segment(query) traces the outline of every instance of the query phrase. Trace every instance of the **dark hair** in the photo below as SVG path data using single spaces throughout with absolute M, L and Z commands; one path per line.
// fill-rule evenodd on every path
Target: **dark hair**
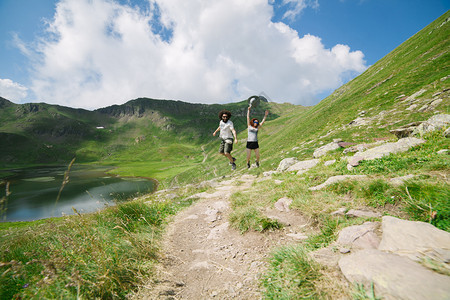
M 221 118 L 222 120 L 222 115 L 225 114 L 229 116 L 227 117 L 231 118 L 232 115 L 230 111 L 226 110 L 221 110 L 218 115 L 220 120 Z
M 257 118 L 253 118 L 252 120 L 251 118 L 249 125 L 252 126 L 254 122 L 254 121 L 258 121 L 259 124 L 259 120 Z

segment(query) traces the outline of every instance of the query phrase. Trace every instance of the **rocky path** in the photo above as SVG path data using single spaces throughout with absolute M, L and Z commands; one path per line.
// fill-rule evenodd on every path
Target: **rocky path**
M 178 214 L 168 228 L 163 245 L 163 260 L 158 272 L 159 283 L 151 282 L 142 291 L 138 298 L 143 299 L 230 299 L 234 298 L 243 299 L 260 299 L 261 297 L 258 278 L 263 270 L 268 255 L 272 247 L 294 241 L 285 230 L 265 233 L 252 232 L 241 234 L 230 226 L 228 219 L 230 211 L 230 197 L 232 193 L 248 189 L 255 180 L 253 176 L 245 175 L 238 179 L 226 181 L 219 184 L 213 193 L 201 193 L 196 195 L 202 199 Z M 290 219 L 288 232 L 292 232 L 295 227 L 303 224 L 303 218 L 293 212 L 285 212 L 282 217 L 286 220 Z

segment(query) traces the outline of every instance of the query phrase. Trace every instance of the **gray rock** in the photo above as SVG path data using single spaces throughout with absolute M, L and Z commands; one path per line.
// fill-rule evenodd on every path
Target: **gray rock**
M 327 248 L 322 248 L 309 253 L 308 254 L 312 259 L 321 264 L 326 266 L 333 267 L 337 266 L 339 261 L 341 257 L 341 255 L 335 251 L 334 251 L 332 247 L 325 247 Z
M 450 115 L 448 114 L 438 114 L 440 115 L 435 115 L 433 116 L 428 120 L 419 125 L 413 132 L 412 135 L 422 136 L 426 133 L 441 129 L 446 127 L 450 125 Z
M 360 144 L 358 145 L 353 146 L 346 148 L 343 152 L 344 154 L 351 153 L 362 152 L 368 149 L 369 149 L 369 145 L 365 144 Z
M 264 178 L 265 177 L 269 177 L 273 175 L 274 174 L 278 173 L 278 171 L 267 171 L 263 173 Z
M 331 215 L 343 215 L 341 216 L 345 215 L 345 214 L 347 210 L 345 207 L 341 207 L 343 208 L 340 208 L 337 210 L 331 213 Z
M 415 101 L 417 97 L 421 96 L 422 94 L 426 92 L 426 89 L 422 89 L 408 97 L 404 100 L 401 102 L 407 102 L 411 103 Z
M 418 105 L 417 104 L 413 104 L 407 108 L 405 109 L 411 111 L 415 109 L 415 107 L 416 109 Z
M 434 108 L 436 107 L 443 102 L 443 99 L 439 98 L 435 100 L 434 100 L 430 103 L 430 107 Z
M 410 127 L 406 128 L 400 128 L 388 131 L 393 134 L 398 138 L 404 138 L 409 136 L 412 134 L 416 127 Z
M 363 160 L 371 160 L 382 157 L 388 155 L 392 153 L 397 153 L 404 152 L 408 150 L 413 147 L 425 142 L 425 140 L 412 137 L 402 138 L 396 142 L 388 143 L 369 149 L 363 152 L 356 153 L 353 157 L 348 157 L 348 162 L 351 166 L 355 166 L 359 165 L 359 162 Z
M 420 108 L 417 110 L 420 112 L 424 112 L 424 111 L 428 110 L 429 106 L 430 105 L 426 104 L 424 105 Z
M 304 240 L 308 238 L 308 236 L 300 233 L 287 233 L 286 236 L 288 236 L 296 240 Z
M 449 150 L 447 149 L 442 149 L 438 151 L 437 150 L 437 154 L 444 155 L 449 153 Z
M 402 185 L 405 181 L 413 179 L 416 175 L 409 174 L 409 175 L 398 177 L 393 178 L 389 179 L 389 181 L 392 185 L 397 186 L 398 186 Z
M 361 225 L 349 226 L 341 230 L 338 237 L 337 242 L 340 245 L 345 247 L 367 249 L 377 249 L 380 243 L 380 239 L 375 232 L 380 224 L 377 222 L 367 222 Z
M 374 218 L 381 217 L 381 214 L 379 213 L 368 211 L 359 210 L 351 209 L 346 214 L 347 216 L 354 217 L 370 218 Z
M 313 159 L 311 160 L 299 161 L 294 164 L 293 164 L 286 169 L 286 170 L 290 172 L 293 171 L 304 171 L 308 170 L 313 167 L 317 165 L 320 161 L 319 159 Z
M 423 122 L 419 121 L 417 122 L 413 122 L 405 125 L 397 129 L 390 130 L 390 133 L 394 134 L 397 138 L 404 138 L 410 136 L 417 127 L 418 126 Z
M 285 197 L 281 198 L 274 204 L 275 208 L 279 210 L 279 211 L 283 211 L 288 212 L 290 211 L 290 205 L 292 204 L 293 200 L 289 198 Z
M 334 176 L 329 178 L 323 183 L 319 185 L 312 187 L 309 188 L 309 190 L 320 190 L 332 184 L 349 179 L 354 180 L 361 180 L 366 178 L 368 176 L 364 175 L 337 175 L 339 176 Z
M 357 118 L 350 122 L 348 125 L 353 126 L 358 126 L 367 125 L 371 122 L 370 121 L 368 118 L 358 117 Z
M 298 159 L 294 157 L 290 157 L 292 158 L 286 158 L 282 160 L 279 164 L 278 168 L 277 169 L 278 172 L 282 172 L 285 171 L 291 166 L 298 162 Z
M 449 138 L 450 136 L 450 127 L 448 128 L 444 131 L 444 137 Z
M 424 222 L 403 220 L 385 215 L 382 219 L 382 232 L 383 230 L 382 240 L 378 249 L 380 250 L 393 252 L 399 255 L 407 257 L 414 260 L 419 260 L 424 257 L 440 257 L 441 262 L 450 262 L 450 233 L 439 229 L 432 225 Z
M 339 142 L 334 142 L 330 143 L 318 148 L 314 151 L 313 156 L 314 158 L 318 158 L 322 156 L 326 155 L 327 152 L 341 148 L 341 147 L 339 144 L 340 140 Z
M 324 163 L 325 166 L 329 166 L 335 163 L 336 161 L 336 159 L 332 159 L 334 160 L 330 160 L 325 162 Z
M 428 269 L 417 263 L 399 255 L 388 253 L 373 249 L 365 249 L 342 257 L 339 261 L 339 266 L 345 277 L 352 283 L 362 283 L 368 288 L 373 281 L 376 296 L 385 299 L 406 299 L 411 300 L 436 299 L 449 299 L 450 291 L 450 277 L 436 273 Z

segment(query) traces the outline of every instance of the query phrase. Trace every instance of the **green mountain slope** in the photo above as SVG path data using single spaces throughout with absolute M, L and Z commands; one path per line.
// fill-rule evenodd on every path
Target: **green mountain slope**
M 358 143 L 365 142 L 373 142 L 375 138 L 395 137 L 388 131 L 415 121 L 424 121 L 434 114 L 439 113 L 449 113 L 450 63 L 450 12 L 448 12 L 409 39 L 358 77 L 338 89 L 331 95 L 316 105 L 295 116 L 284 116 L 268 124 L 266 129 L 270 137 L 266 139 L 261 135 L 264 145 L 272 150 L 265 151 L 266 156 L 277 156 L 280 150 L 288 151 L 297 146 L 301 148 L 296 155 L 301 158 L 310 157 L 312 151 L 322 143 L 326 143 L 336 138 L 341 138 L 346 141 Z M 348 124 L 362 114 L 369 124 L 363 127 Z M 413 104 L 405 98 L 418 92 L 422 93 L 416 100 L 414 109 L 406 110 Z M 430 105 L 434 100 L 437 105 Z

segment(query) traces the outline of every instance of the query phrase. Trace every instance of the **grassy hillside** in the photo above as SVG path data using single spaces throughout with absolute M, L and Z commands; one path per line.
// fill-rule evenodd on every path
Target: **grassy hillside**
M 259 171 L 250 171 L 256 174 L 276 168 L 281 159 L 288 157 L 303 159 L 311 158 L 315 149 L 338 138 L 350 143 L 370 143 L 382 139 L 397 139 L 390 131 L 412 122 L 424 121 L 436 113 L 449 113 L 450 81 L 450 43 L 449 38 L 450 34 L 449 11 L 441 17 L 405 42 L 358 77 L 338 89 L 328 97 L 315 106 L 309 107 L 292 106 L 267 103 L 254 115 L 262 118 L 264 109 L 269 109 L 271 117 L 259 134 L 261 147 L 262 167 Z M 216 154 L 218 146 L 216 142 L 206 140 L 204 149 L 209 158 L 206 162 L 176 175 L 175 181 L 191 181 L 225 175 L 229 173 L 225 160 Z M 237 113 L 232 119 L 240 130 L 238 136 L 242 143 L 235 147 L 234 154 L 237 158 L 238 170 L 245 170 L 245 140 L 247 135 L 245 129 L 245 108 L 236 107 Z M 406 98 L 418 92 L 421 93 L 414 102 L 417 108 L 408 110 L 411 104 Z M 361 115 L 368 124 L 363 126 L 349 124 Z
M 450 63 L 450 13 L 448 12 L 434 22 L 412 37 L 356 78 L 338 89 L 331 95 L 310 109 L 295 116 L 288 116 L 280 118 L 270 123 L 267 127 L 267 134 L 271 137 L 266 139 L 261 135 L 263 143 L 266 147 L 265 156 L 276 156 L 280 150 L 289 151 L 296 146 L 300 146 L 301 150 L 294 155 L 300 158 L 310 157 L 313 150 L 318 147 L 320 142 L 327 143 L 336 138 L 341 138 L 345 141 L 358 143 L 365 142 L 373 142 L 375 138 L 395 137 L 388 131 L 412 122 L 426 120 L 431 116 L 439 112 L 444 113 L 449 113 Z M 361 111 L 366 111 L 365 118 L 372 121 L 367 126 L 361 127 L 348 125 Z M 405 98 L 424 89 L 424 93 L 419 96 L 419 106 L 412 110 L 405 110 L 412 104 L 403 102 Z M 418 111 L 423 106 L 437 99 L 442 99 L 441 103 L 433 109 Z M 437 93 L 441 93 L 436 97 L 432 96 Z
M 423 121 L 438 113 L 449 113 L 450 73 L 450 12 L 447 12 L 356 78 L 313 107 L 306 108 L 287 104 L 263 103 L 254 114 L 262 118 L 264 109 L 270 109 L 270 118 L 259 134 L 262 159 L 261 168 L 245 168 L 245 126 L 246 101 L 225 105 L 204 105 L 146 99 L 136 99 L 125 104 L 89 112 L 42 104 L 16 105 L 0 98 L 0 111 L 2 139 L 15 144 L 1 145 L 3 167 L 20 164 L 22 157 L 27 164 L 38 163 L 43 156 L 48 162 L 69 159 L 75 154 L 80 161 L 116 165 L 120 174 L 161 178 L 166 186 L 181 186 L 158 195 L 152 195 L 96 213 L 15 225 L 2 223 L 1 243 L 5 250 L 0 253 L 2 298 L 38 297 L 43 298 L 126 298 L 154 273 L 160 236 L 168 217 L 193 201 L 189 196 L 207 189 L 203 186 L 179 184 L 185 182 L 195 183 L 215 177 L 250 173 L 262 177 L 262 172 L 275 169 L 283 158 L 311 159 L 315 149 L 337 138 L 350 143 L 370 143 L 382 139 L 397 140 L 390 130 L 415 121 Z M 347 169 L 346 154 L 339 148 L 322 157 L 318 166 L 301 175 L 283 172 L 257 183 L 247 193 L 237 193 L 231 196 L 232 218 L 230 225 L 241 231 L 260 231 L 267 219 L 263 217 L 264 211 L 282 197 L 292 198 L 291 209 L 298 211 L 309 220 L 308 239 L 294 247 L 286 247 L 274 251 L 261 283 L 266 298 L 288 299 L 290 294 L 300 298 L 314 297 L 328 299 L 348 298 L 353 289 L 346 284 L 340 285 L 335 269 L 318 266 L 308 259 L 307 253 L 325 247 L 335 240 L 339 231 L 346 226 L 379 220 L 330 215 L 338 208 L 370 209 L 386 215 L 428 222 L 443 230 L 450 231 L 450 160 L 448 154 L 437 154 L 438 150 L 449 149 L 449 139 L 442 136 L 445 128 L 423 136 L 426 142 L 406 152 L 364 162 L 354 169 Z M 240 141 L 233 152 L 239 168 L 233 173 L 224 158 L 217 155 L 218 139 L 211 136 L 218 123 L 217 112 L 223 108 L 231 109 Z M 319 191 L 308 190 L 332 176 L 344 174 L 367 175 L 368 180 L 339 182 Z M 398 186 L 391 184 L 389 179 L 409 174 L 417 176 Z M 354 299 L 369 299 L 364 290 L 358 289 L 353 295 Z M 434 264 L 433 269 L 448 275 L 448 269 Z M 67 145 L 62 132 L 73 138 Z M 332 159 L 337 161 L 327 167 L 323 162 Z M 95 126 L 105 126 L 100 131 Z
M 216 139 L 211 136 L 218 124 L 218 112 L 225 108 L 234 112 L 236 128 L 245 128 L 246 101 L 224 105 L 216 105 L 194 104 L 178 101 L 143 98 L 130 101 L 122 105 L 116 105 L 92 111 L 58 106 L 41 103 L 15 104 L 1 97 L 0 102 L 0 137 L 3 141 L 0 145 L 0 169 L 43 164 L 66 164 L 76 157 L 76 163 L 91 163 L 118 166 L 115 172 L 129 176 L 142 176 L 155 178 L 161 181 L 170 181 L 174 176 L 196 167 L 204 158 L 207 144 Z M 270 118 L 278 118 L 279 114 L 273 113 Z M 262 113 L 262 108 L 257 112 Z

